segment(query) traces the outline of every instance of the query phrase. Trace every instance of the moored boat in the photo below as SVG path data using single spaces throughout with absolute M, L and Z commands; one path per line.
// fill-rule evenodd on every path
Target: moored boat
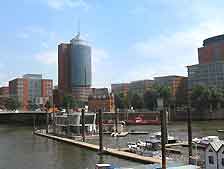
M 157 120 L 149 119 L 145 119 L 144 116 L 138 116 L 132 119 L 127 120 L 126 123 L 128 125 L 160 125 L 160 120 L 156 119 Z
M 158 132 L 154 133 L 150 136 L 148 141 L 151 140 L 156 140 L 161 141 L 161 132 Z M 168 140 L 168 144 L 171 144 L 179 142 L 178 141 L 178 139 L 173 136 L 170 136 L 169 133 L 167 138 Z
M 203 146 L 207 146 L 209 143 L 214 142 L 220 141 L 220 140 L 218 136 L 208 136 L 200 138 L 195 138 L 191 141 L 193 142 Z

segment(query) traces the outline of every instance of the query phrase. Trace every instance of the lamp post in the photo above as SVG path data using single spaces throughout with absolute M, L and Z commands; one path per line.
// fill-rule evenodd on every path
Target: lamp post
M 166 152 L 165 147 L 166 141 L 164 140 L 166 140 L 165 136 L 166 136 L 165 134 L 166 130 L 165 126 L 166 121 L 164 107 L 164 101 L 162 97 L 158 97 L 157 100 L 158 109 L 160 112 L 161 128 L 161 139 L 162 155 L 162 169 L 166 169 Z

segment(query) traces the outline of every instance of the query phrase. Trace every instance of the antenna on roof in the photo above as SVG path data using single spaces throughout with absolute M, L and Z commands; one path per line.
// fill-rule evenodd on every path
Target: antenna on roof
M 78 19 L 78 26 L 77 24 L 78 28 L 78 31 L 76 37 L 78 40 L 80 37 L 80 19 Z

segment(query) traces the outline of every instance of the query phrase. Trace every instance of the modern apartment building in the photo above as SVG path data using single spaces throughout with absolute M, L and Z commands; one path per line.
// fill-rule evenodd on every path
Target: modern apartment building
M 53 86 L 53 81 L 48 79 L 42 79 L 42 75 L 36 74 L 26 74 L 21 78 L 17 78 L 9 82 L 9 94 L 11 98 L 17 99 L 17 100 L 21 105 L 23 110 L 27 110 L 30 109 L 31 105 L 34 105 L 41 108 L 45 105 L 48 100 L 52 103 L 53 99 L 53 90 L 52 92 Z
M 91 91 L 92 76 L 91 59 L 91 48 L 87 41 L 80 39 L 80 34 L 79 34 L 74 38 L 67 44 L 63 43 L 58 46 L 58 82 L 59 92 L 63 94 L 66 94 L 71 95 L 76 99 L 83 102 L 87 102 L 88 100 L 88 96 L 90 95 Z
M 207 39 L 203 41 L 203 47 L 199 48 L 198 51 L 198 58 L 199 64 L 188 66 L 187 65 L 188 71 L 188 87 L 190 91 L 195 85 L 202 85 L 210 87 L 214 87 L 223 88 L 224 86 L 224 35 L 220 35 L 218 36 L 212 37 Z
M 129 83 L 120 83 L 116 84 L 111 84 L 111 89 L 112 93 L 117 94 L 123 94 L 124 96 L 128 95 L 129 85 Z
M 133 81 L 129 83 L 129 91 L 132 92 L 142 95 L 148 90 L 152 89 L 152 88 L 154 84 L 154 80 L 139 80 L 137 81 Z
M 172 76 L 168 76 L 156 77 L 154 79 L 156 84 L 164 86 L 164 85 L 170 87 L 171 91 L 171 96 L 177 99 L 180 98 L 186 98 L 187 94 L 187 77 L 182 76 L 170 75 Z

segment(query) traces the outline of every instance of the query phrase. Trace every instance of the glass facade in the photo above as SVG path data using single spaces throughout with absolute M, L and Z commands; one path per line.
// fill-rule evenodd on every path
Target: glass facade
M 216 63 L 206 64 L 201 64 L 193 65 L 188 67 L 188 85 L 189 89 L 192 89 L 194 85 L 203 85 L 211 87 L 215 87 L 224 88 L 224 63 L 222 62 L 214 62 Z
M 78 39 L 73 39 L 71 42 L 71 67 L 70 65 L 71 73 L 71 83 L 72 87 L 91 86 L 92 75 L 91 68 L 91 49 L 86 42 Z

